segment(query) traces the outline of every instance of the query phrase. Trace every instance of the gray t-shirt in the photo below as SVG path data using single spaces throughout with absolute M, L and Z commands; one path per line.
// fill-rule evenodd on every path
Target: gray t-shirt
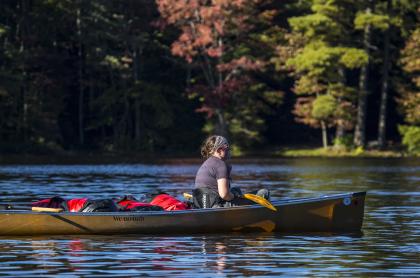
M 201 188 L 203 187 L 212 189 L 218 192 L 217 179 L 227 178 L 229 183 L 230 179 L 230 173 L 231 167 L 224 161 L 216 157 L 211 156 L 203 163 L 197 172 L 195 182 L 195 188 Z

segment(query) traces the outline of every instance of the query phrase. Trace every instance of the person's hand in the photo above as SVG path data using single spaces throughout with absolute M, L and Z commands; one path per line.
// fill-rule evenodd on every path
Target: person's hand
M 233 188 L 230 189 L 230 190 L 234 197 L 234 198 L 238 198 L 242 196 L 242 193 L 240 189 L 235 187 Z

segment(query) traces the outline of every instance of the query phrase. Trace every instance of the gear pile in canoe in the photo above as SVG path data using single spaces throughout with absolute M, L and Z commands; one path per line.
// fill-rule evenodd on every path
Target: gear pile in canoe
M 58 209 L 56 211 L 73 212 L 124 212 L 147 211 L 163 211 L 184 210 L 192 208 L 190 202 L 183 202 L 168 194 L 162 193 L 153 197 L 150 202 L 144 202 L 137 200 L 133 195 L 126 195 L 122 197 L 113 199 L 101 199 L 97 200 L 86 198 L 79 198 L 67 200 L 59 196 L 57 196 L 32 203 L 32 207 L 36 210 L 42 211 L 42 208 Z

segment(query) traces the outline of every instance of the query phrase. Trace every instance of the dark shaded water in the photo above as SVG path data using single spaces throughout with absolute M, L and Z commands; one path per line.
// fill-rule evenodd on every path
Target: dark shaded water
M 198 276 L 203 277 L 226 276 L 420 276 L 420 161 L 400 160 L 372 160 L 292 159 L 286 160 L 233 163 L 234 184 L 248 191 L 263 187 L 271 190 L 273 199 L 320 195 L 352 191 L 368 191 L 362 235 L 296 234 L 280 234 L 268 233 L 179 236 L 74 236 L 34 237 L 0 237 L 0 276 L 53 276 L 57 275 L 78 276 Z M 181 198 L 182 193 L 191 189 L 198 164 L 167 163 L 162 165 L 74 165 L 0 166 L 0 203 L 25 203 L 56 195 L 70 198 L 87 196 L 96 198 L 113 197 L 130 193 L 136 196 L 158 189 L 165 191 Z

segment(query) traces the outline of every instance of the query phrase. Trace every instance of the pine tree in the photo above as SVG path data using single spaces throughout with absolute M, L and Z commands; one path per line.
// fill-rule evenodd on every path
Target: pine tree
M 402 112 L 403 112 L 406 125 L 399 126 L 400 132 L 403 137 L 402 143 L 407 146 L 408 150 L 415 153 L 420 153 L 420 53 L 419 49 L 420 41 L 420 27 L 417 23 L 417 27 L 408 39 L 404 49 L 402 51 L 401 63 L 404 71 L 409 79 L 407 83 L 399 84 L 400 92 L 399 104 Z
M 362 30 L 362 40 L 363 48 L 368 57 L 368 62 L 360 70 L 357 107 L 357 120 L 354 133 L 354 145 L 364 147 L 366 144 L 366 133 L 367 109 L 368 95 L 370 94 L 368 85 L 370 81 L 369 78 L 369 64 L 372 61 L 374 52 L 378 52 L 375 46 L 372 43 L 374 30 L 382 32 L 390 28 L 390 17 L 385 13 L 379 13 L 377 6 L 379 1 L 373 0 L 363 1 L 359 6 L 360 12 L 358 12 L 354 20 L 355 30 Z M 384 76 L 388 74 L 388 61 L 383 65 L 386 67 L 383 71 Z M 388 89 L 388 83 L 382 85 L 383 91 Z M 383 96 L 385 99 L 386 95 L 384 92 Z
M 346 84 L 345 70 L 359 68 L 367 63 L 367 55 L 363 50 L 352 47 L 349 41 L 350 26 L 355 12 L 350 1 L 334 1 L 314 0 L 311 7 L 312 14 L 291 18 L 289 22 L 295 35 L 290 37 L 297 37 L 296 33 L 302 36 L 302 47 L 296 51 L 295 56 L 287 60 L 286 64 L 293 69 L 294 74 L 298 79 L 295 84 L 294 89 L 295 93 L 299 95 L 294 111 L 298 121 L 302 122 L 316 128 L 321 128 L 324 148 L 328 146 L 327 127 L 336 127 L 339 131 L 336 135 L 343 136 L 342 129 L 351 129 L 353 125 L 353 109 L 354 89 Z M 337 138 L 336 142 L 340 142 L 341 138 Z

